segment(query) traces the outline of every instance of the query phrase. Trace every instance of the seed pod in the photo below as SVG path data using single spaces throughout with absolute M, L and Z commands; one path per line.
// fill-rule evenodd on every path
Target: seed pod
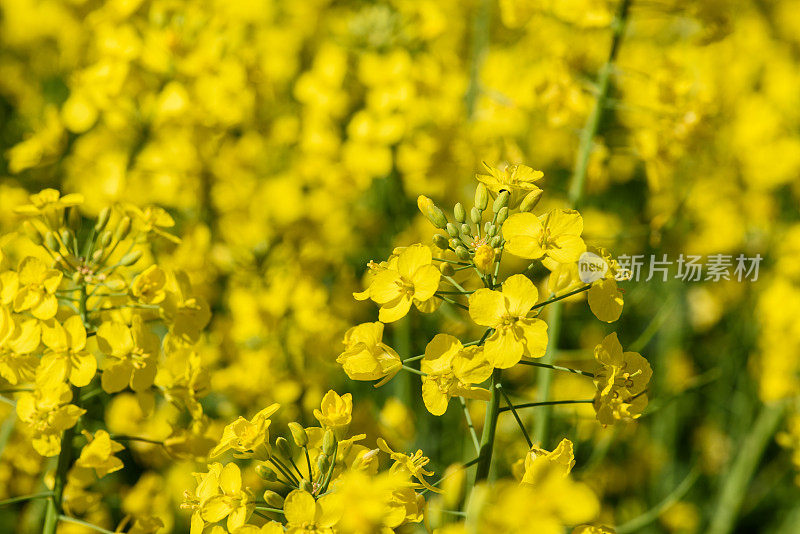
M 464 223 L 465 224 L 462 224 L 460 229 L 462 234 L 467 235 L 467 236 L 471 235 L 472 230 L 468 224 Z
M 458 236 L 459 234 L 459 229 L 452 223 L 447 223 L 446 225 L 446 229 L 449 235 L 454 238 Z
M 504 207 L 498 212 L 496 222 L 499 226 L 500 225 L 507 219 L 509 210 L 508 211 L 508 207 Z
M 111 213 L 111 209 L 109 207 L 105 207 L 99 212 L 97 220 L 94 228 L 96 232 L 100 232 L 104 230 L 108 223 L 110 218 Z
M 479 183 L 476 188 L 475 195 L 474 203 L 475 207 L 481 210 L 485 210 L 488 205 L 488 192 L 486 187 L 484 183 Z
M 456 255 L 462 260 L 468 260 L 470 259 L 470 255 L 468 251 L 464 246 L 460 245 L 455 249 L 455 251 Z
M 277 437 L 275 444 L 280 454 L 287 458 L 292 458 L 292 452 L 288 441 L 283 437 Z
M 127 254 L 120 260 L 119 264 L 123 266 L 130 266 L 137 262 L 141 258 L 143 254 L 141 250 L 137 250 Z
M 447 225 L 447 220 L 445 214 L 440 208 L 436 206 L 433 200 L 423 195 L 420 195 L 417 201 L 418 207 L 423 215 L 436 227 L 442 229 Z
M 326 473 L 330 467 L 330 460 L 329 456 L 323 453 L 318 456 L 317 461 L 317 466 L 318 470 L 322 473 Z
M 519 208 L 521 212 L 528 212 L 534 209 L 539 202 L 543 194 L 543 190 L 537 189 L 527 194 L 521 202 Z
M 332 430 L 328 429 L 325 433 L 323 439 L 323 444 L 322 449 L 323 453 L 329 456 L 332 455 L 337 441 L 335 436 Z
M 130 218 L 126 216 L 122 219 L 118 225 L 114 236 L 116 241 L 120 241 L 126 238 L 130 232 L 132 222 Z
M 255 469 L 256 474 L 261 478 L 266 481 L 270 481 L 272 482 L 277 481 L 277 476 L 275 472 L 269 467 L 262 463 L 257 465 Z
M 295 422 L 290 422 L 288 426 L 292 434 L 294 442 L 299 447 L 303 447 L 307 445 L 308 441 L 308 436 L 304 428 L 299 424 Z
M 47 248 L 54 252 L 60 252 L 60 246 L 57 239 L 52 231 L 48 231 L 45 237 L 45 244 Z
M 447 237 L 441 234 L 436 234 L 433 239 L 433 242 L 435 246 L 443 250 L 447 250 L 449 248 L 448 241 Z
M 455 220 L 459 223 L 464 223 L 466 219 L 466 212 L 464 208 L 460 202 L 455 204 L 454 209 L 454 216 Z
M 507 206 L 510 196 L 510 192 L 507 190 L 502 190 L 498 195 L 493 204 L 493 212 L 498 213 L 503 207 Z
M 264 501 L 270 506 L 276 508 L 283 508 L 284 498 L 277 493 L 271 490 L 265 490 L 263 497 Z
M 440 270 L 443 276 L 452 276 L 456 273 L 452 265 L 448 263 L 442 263 L 440 267 Z

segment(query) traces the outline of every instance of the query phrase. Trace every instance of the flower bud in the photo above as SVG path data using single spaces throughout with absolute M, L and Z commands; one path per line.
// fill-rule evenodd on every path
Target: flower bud
M 48 231 L 45 237 L 44 241 L 47 248 L 54 252 L 59 252 L 60 246 L 57 239 L 52 231 Z
M 141 250 L 137 250 L 129 253 L 124 256 L 119 262 L 120 265 L 125 266 L 130 266 L 136 263 L 141 258 L 143 254 Z
M 329 456 L 323 453 L 317 457 L 317 467 L 320 473 L 325 473 L 329 470 L 330 466 L 330 461 Z
M 36 245 L 43 245 L 43 238 L 41 234 L 35 226 L 29 221 L 25 221 L 23 224 L 23 229 L 26 236 Z
M 493 204 L 493 212 L 497 213 L 504 207 L 508 205 L 509 200 L 510 196 L 510 192 L 507 190 L 502 190 L 498 195 Z
M 442 263 L 440 267 L 440 270 L 443 276 L 452 276 L 456 273 L 452 265 L 448 263 Z
M 495 236 L 491 239 L 490 244 L 493 248 L 496 248 L 500 246 L 502 242 L 502 237 L 498 235 L 499 236 Z
M 543 189 L 537 189 L 527 194 L 521 202 L 519 208 L 521 212 L 528 212 L 534 209 L 539 202 L 541 198 L 543 193 Z
M 305 479 L 301 479 L 303 480 L 300 480 L 300 489 L 309 493 L 313 493 L 313 487 L 312 483 Z
M 255 469 L 256 474 L 261 478 L 266 481 L 272 482 L 277 481 L 277 476 L 275 472 L 269 467 L 262 463 L 257 465 Z
M 494 224 L 490 224 L 489 229 L 488 227 L 487 235 L 491 237 L 495 236 L 497 234 L 498 226 Z
M 447 220 L 443 211 L 434 204 L 433 200 L 423 195 L 420 195 L 417 201 L 418 207 L 422 214 L 436 227 L 442 229 L 447 225 Z
M 264 501 L 270 506 L 276 508 L 283 508 L 284 498 L 277 493 L 271 490 L 265 490 L 263 497 Z
M 460 202 L 455 204 L 454 209 L 454 216 L 455 220 L 459 223 L 464 223 L 466 219 L 466 212 L 464 208 Z
M 63 228 L 60 232 L 61 240 L 67 249 L 73 248 L 72 247 L 74 239 L 74 235 L 71 230 L 67 229 L 68 228 Z
M 499 226 L 500 225 L 507 219 L 509 210 L 508 211 L 508 207 L 504 207 L 498 212 L 496 222 Z
M 101 260 L 103 256 L 105 251 L 103 248 L 99 248 L 92 253 L 91 258 L 92 262 L 97 263 Z
M 464 246 L 460 245 L 455 249 L 455 251 L 456 255 L 462 260 L 468 260 L 470 259 L 470 255 L 468 251 Z
M 451 248 L 454 249 L 460 245 L 461 244 L 459 240 L 454 238 L 455 239 L 450 239 L 449 242 Z
M 278 437 L 276 440 L 275 445 L 280 454 L 287 458 L 292 458 L 292 452 L 289 443 L 287 439 L 283 437 Z
M 476 188 L 475 195 L 474 204 L 477 209 L 481 210 L 485 210 L 488 205 L 488 192 L 486 187 L 484 183 L 479 183 Z
M 99 236 L 97 241 L 100 247 L 106 247 L 110 245 L 112 240 L 112 235 L 110 231 L 104 230 Z
M 482 219 L 482 214 L 480 210 L 474 207 L 473 207 L 470 213 L 470 218 L 473 224 L 479 225 Z
M 488 272 L 494 261 L 495 255 L 494 250 L 491 246 L 484 244 L 476 249 L 474 257 L 474 263 L 479 270 L 484 273 Z
M 458 236 L 459 234 L 459 229 L 452 223 L 446 223 L 446 229 L 449 235 L 454 238 Z
M 433 242 L 435 246 L 443 250 L 448 250 L 449 246 L 447 237 L 441 234 L 436 234 L 433 239 Z
M 464 223 L 465 224 L 462 224 L 460 229 L 462 234 L 469 236 L 470 235 L 472 230 L 468 224 Z
M 108 223 L 110 218 L 111 213 L 111 209 L 109 207 L 105 207 L 99 212 L 97 220 L 94 228 L 96 232 L 100 232 L 104 230 Z
M 114 236 L 116 241 L 120 241 L 126 238 L 130 232 L 132 223 L 130 217 L 125 216 L 118 225 Z
M 308 442 L 308 436 L 306 432 L 303 427 L 299 424 L 295 422 L 290 422 L 288 426 L 292 434 L 294 442 L 299 447 L 305 447 Z
M 329 428 L 325 433 L 323 438 L 323 442 L 322 449 L 323 453 L 329 456 L 332 455 L 337 441 L 333 431 Z

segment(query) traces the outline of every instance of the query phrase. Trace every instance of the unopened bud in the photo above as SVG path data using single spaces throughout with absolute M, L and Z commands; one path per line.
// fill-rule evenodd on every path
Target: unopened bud
M 265 490 L 263 497 L 264 501 L 270 506 L 276 508 L 282 508 L 284 501 L 283 497 L 277 493 L 271 490 Z
M 450 263 L 442 263 L 440 267 L 440 270 L 443 276 L 452 276 L 456 273 L 453 267 Z
M 105 207 L 99 212 L 97 220 L 94 228 L 96 232 L 100 232 L 104 230 L 107 225 L 110 218 L 111 213 L 111 209 L 109 207 Z
M 92 262 L 97 263 L 101 260 L 103 256 L 105 251 L 103 248 L 99 248 L 93 252 L 91 258 Z
M 67 212 L 67 223 L 70 228 L 76 233 L 80 230 L 81 222 L 81 216 L 79 211 L 76 206 L 71 206 Z
M 543 193 L 543 189 L 535 189 L 526 195 L 522 201 L 519 207 L 521 212 L 528 212 L 534 209 L 539 202 L 541 198 Z
M 452 239 L 450 239 L 449 242 L 451 248 L 454 249 L 460 245 L 461 244 L 459 240 L 454 238 Z
M 442 210 L 436 206 L 433 200 L 423 195 L 420 195 L 417 201 L 418 207 L 423 215 L 436 227 L 442 229 L 447 225 L 447 219 Z
M 141 258 L 143 254 L 141 250 L 136 250 L 125 255 L 119 262 L 120 265 L 125 266 L 130 266 L 134 264 Z
M 109 246 L 112 240 L 112 235 L 110 231 L 105 230 L 98 236 L 98 243 L 101 247 L 105 247 Z
M 451 237 L 457 237 L 459 234 L 459 229 L 452 223 L 446 223 L 446 229 L 448 233 Z
M 435 246 L 443 250 L 448 250 L 449 246 L 447 237 L 441 234 L 436 234 L 433 239 L 433 242 Z
M 493 248 L 495 248 L 499 247 L 502 242 L 502 237 L 498 235 L 499 236 L 495 236 L 491 239 L 490 244 Z
M 312 483 L 305 479 L 300 480 L 300 489 L 309 493 L 313 493 L 313 487 Z
M 308 442 L 308 436 L 304 428 L 299 424 L 295 422 L 290 422 L 288 426 L 292 434 L 295 444 L 299 447 L 305 447 Z
M 328 429 L 325 433 L 323 438 L 323 442 L 322 449 L 323 453 L 329 456 L 332 455 L 337 441 L 335 436 L 332 430 Z
M 508 211 L 508 207 L 503 207 L 497 214 L 496 222 L 499 226 L 500 225 L 507 219 L 509 210 Z
M 122 219 L 118 225 L 114 236 L 116 241 L 120 241 L 126 238 L 130 232 L 131 228 L 131 218 L 126 216 Z
M 476 249 L 474 259 L 474 263 L 479 270 L 484 273 L 488 272 L 493 263 L 495 256 L 494 250 L 491 246 L 484 244 Z
M 510 192 L 507 190 L 502 190 L 498 195 L 493 204 L 493 212 L 498 213 L 503 207 L 507 206 L 510 196 Z
M 464 223 L 466 219 L 466 212 L 464 208 L 460 202 L 455 204 L 454 209 L 454 214 L 455 220 L 459 223 Z
M 455 250 L 456 255 L 462 260 L 469 260 L 470 256 L 468 250 L 463 246 L 459 245 Z
M 43 238 L 41 234 L 35 226 L 29 221 L 25 221 L 23 224 L 23 228 L 24 232 L 29 239 L 36 245 L 43 245 Z
M 462 234 L 469 236 L 470 235 L 472 230 L 468 224 L 464 223 L 465 224 L 462 224 L 460 229 Z
M 329 470 L 330 466 L 330 460 L 329 456 L 323 453 L 317 457 L 317 467 L 320 473 L 325 473 Z
M 72 231 L 64 227 L 60 232 L 61 240 L 65 247 L 72 248 L 74 233 L 73 235 Z
M 45 246 L 52 251 L 57 252 L 61 249 L 57 239 L 52 231 L 48 231 L 45 237 Z
M 275 444 L 277 449 L 284 457 L 288 458 L 292 458 L 292 452 L 288 440 L 282 437 L 277 437 Z
M 487 234 L 491 237 L 495 236 L 497 233 L 498 228 L 496 225 L 492 224 L 491 224 L 487 232 Z
M 275 472 L 269 467 L 264 464 L 258 464 L 255 469 L 257 475 L 264 480 L 273 482 L 277 480 L 277 476 Z
M 485 210 L 488 205 L 488 192 L 486 187 L 484 183 L 479 183 L 476 188 L 474 204 L 477 209 L 481 210 Z

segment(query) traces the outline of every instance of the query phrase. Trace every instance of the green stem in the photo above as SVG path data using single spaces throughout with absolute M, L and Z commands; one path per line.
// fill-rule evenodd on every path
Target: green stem
M 480 443 L 477 436 L 470 413 L 469 412 L 465 399 L 462 397 L 458 397 L 461 405 L 470 434 L 476 450 L 476 452 L 480 452 Z
M 590 156 L 594 139 L 597 134 L 608 96 L 611 76 L 618 51 L 624 32 L 631 0 L 620 0 L 616 14 L 611 26 L 612 30 L 612 41 L 607 60 L 600 70 L 597 85 L 597 98 L 594 106 L 581 133 L 578 152 L 576 159 L 569 192 L 569 201 L 573 208 L 577 208 L 581 202 L 584 190 Z
M 706 532 L 710 534 L 728 534 L 733 530 L 743 501 L 746 495 L 751 480 L 759 464 L 765 449 L 782 421 L 785 411 L 784 403 L 770 405 L 764 405 L 741 446 L 725 479 L 719 495 L 709 528 Z
M 440 299 L 450 304 L 463 309 L 465 310 L 469 310 L 470 309 L 466 306 L 449 298 L 442 295 L 436 292 L 435 296 Z
M 562 303 L 555 303 L 550 309 L 548 320 L 549 327 L 548 332 L 549 342 L 545 354 L 541 359 L 541 363 L 549 365 L 553 365 L 560 335 L 562 310 Z M 534 429 L 533 434 L 538 442 L 547 448 L 551 409 L 548 407 L 540 412 L 534 422 Z M 537 378 L 537 401 L 542 403 L 549 399 L 553 373 L 540 371 Z M 550 405 L 543 404 L 545 407 Z
M 594 378 L 594 374 L 593 373 L 575 369 L 534 361 L 524 360 L 520 360 L 520 364 L 562 371 L 589 377 Z
M 592 286 L 591 284 L 587 285 L 559 296 L 551 298 L 547 300 L 537 304 L 532 307 L 531 310 L 537 309 L 559 301 L 567 298 L 576 294 L 589 290 Z
M 55 519 L 65 522 L 76 524 L 103 534 L 116 534 L 113 532 L 88 522 L 75 518 L 70 517 L 65 515 L 60 515 Z
M 52 492 L 48 491 L 49 492 L 44 492 L 33 494 L 15 497 L 7 499 L 0 501 L 0 506 L 4 506 L 15 503 L 20 502 L 42 498 L 47 498 L 52 496 Z
M 594 399 L 584 399 L 580 400 L 569 400 L 547 401 L 533 402 L 513 405 L 513 409 L 518 409 L 533 407 L 546 406 L 562 405 L 571 404 L 579 404 L 592 403 Z M 511 407 L 503 407 L 498 410 L 502 413 L 511 409 Z
M 499 383 L 496 388 L 500 390 L 507 404 L 507 406 L 512 412 L 525 439 L 527 443 L 530 449 L 533 445 L 532 441 L 516 409 L 511 400 L 505 391 Z
M 657 505 L 641 515 L 617 527 L 616 534 L 628 534 L 638 532 L 643 528 L 658 518 L 661 513 L 677 502 L 687 493 L 699 476 L 699 469 L 693 468 L 680 484 L 664 499 Z
M 500 412 L 500 393 L 498 387 L 501 377 L 501 369 L 494 369 L 491 380 L 491 396 L 487 406 L 480 445 L 479 456 L 475 478 L 475 484 L 487 479 L 490 471 L 493 452 L 494 441 L 498 417 Z
M 282 514 L 285 512 L 281 509 L 276 508 L 261 506 L 256 506 L 254 509 L 258 511 L 262 511 L 276 513 Z

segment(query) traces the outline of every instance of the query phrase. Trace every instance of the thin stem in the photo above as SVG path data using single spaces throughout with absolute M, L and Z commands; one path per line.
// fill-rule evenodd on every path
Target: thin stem
M 459 401 L 462 407 L 465 418 L 472 440 L 475 447 L 476 452 L 480 452 L 480 443 L 478 439 L 468 407 L 464 398 L 459 396 Z
M 532 407 L 545 406 L 561 405 L 572 404 L 577 404 L 592 403 L 594 399 L 585 399 L 583 400 L 571 400 L 549 401 L 533 402 L 514 405 L 513 406 L 514 409 L 520 409 Z M 509 411 L 512 407 L 503 407 L 498 410 L 501 412 Z
M 547 368 L 555 370 L 568 372 L 594 378 L 594 374 L 590 372 L 550 364 L 527 360 L 520 360 L 520 364 L 544 368 Z
M 436 293 L 435 296 L 446 302 L 450 303 L 450 304 L 463 309 L 465 310 L 469 310 L 469 308 L 468 307 L 449 298 L 440 294 Z
M 501 384 L 497 384 L 496 388 L 501 392 L 507 404 L 507 406 L 512 412 L 525 439 L 527 443 L 530 449 L 533 445 L 532 441 L 522 421 L 511 400 L 503 388 Z
M 439 258 L 432 258 L 433 261 L 437 261 L 456 265 L 468 267 L 471 267 L 472 265 L 468 263 L 457 261 Z
M 479 458 L 475 478 L 475 484 L 487 479 L 490 471 L 493 452 L 494 441 L 498 417 L 500 412 L 499 408 L 500 396 L 497 386 L 500 382 L 501 376 L 501 369 L 494 369 L 491 380 L 491 397 L 488 403 L 480 445 Z
M 693 485 L 700 473 L 695 466 L 684 479 L 670 494 L 654 507 L 644 513 L 633 519 L 624 523 L 616 528 L 616 534 L 627 534 L 637 532 L 658 518 L 662 512 L 670 507 L 681 499 Z
M 555 303 L 549 310 L 548 317 L 549 327 L 548 331 L 549 341 L 545 354 L 541 359 L 543 363 L 552 365 L 554 361 L 560 337 L 561 325 L 561 318 L 563 310 L 561 303 Z M 544 408 L 538 415 L 534 422 L 534 435 L 539 443 L 546 447 L 548 443 L 548 437 L 551 412 L 551 408 Z M 536 400 L 540 402 L 548 401 L 550 397 L 550 388 L 552 381 L 553 373 L 540 371 L 539 370 L 537 378 L 537 395 Z
M 270 512 L 275 513 L 284 514 L 284 511 L 281 509 L 263 506 L 255 506 L 254 510 L 259 511 Z
M 591 284 L 587 285 L 559 296 L 551 298 L 547 300 L 537 304 L 532 307 L 531 310 L 537 309 L 548 305 L 555 302 L 562 300 L 579 293 L 589 290 L 592 286 Z
M 273 456 L 268 459 L 291 483 L 293 486 L 297 487 L 299 486 L 299 482 L 296 478 L 286 466 L 276 457 Z
M 15 497 L 7 499 L 0 501 L 0 506 L 4 506 L 15 503 L 20 502 L 42 498 L 48 498 L 53 496 L 51 491 L 44 492 L 38 493 Z
M 460 466 L 460 469 L 464 469 L 468 468 L 477 463 L 481 459 L 479 457 L 465 463 Z M 432 486 L 436 486 L 446 479 L 454 474 L 456 472 L 452 472 L 431 483 Z M 429 491 L 431 491 L 426 488 L 419 492 L 423 495 Z
M 474 291 L 468 291 L 459 284 L 456 280 L 449 276 L 443 275 L 444 278 L 451 284 L 458 289 L 460 293 L 464 294 L 468 293 L 472 293 Z M 442 290 L 438 292 L 442 293 Z M 446 293 L 448 292 L 443 292 Z
M 63 522 L 67 522 L 83 526 L 83 527 L 91 529 L 97 532 L 104 534 L 116 534 L 113 532 L 88 522 L 75 518 L 64 515 L 60 515 L 56 518 Z
M 593 146 L 594 139 L 598 132 L 603 112 L 609 92 L 611 75 L 614 70 L 614 65 L 624 32 L 631 0 L 620 0 L 615 17 L 611 25 L 612 31 L 612 41 L 607 60 L 601 68 L 597 83 L 597 97 L 593 108 L 581 133 L 580 140 L 569 191 L 569 200 L 573 208 L 577 208 L 581 202 L 583 196 L 589 161 Z
M 308 476 L 309 474 L 308 480 L 313 482 L 313 473 L 311 465 L 310 458 L 307 446 L 305 445 L 304 444 L 303 449 L 304 451 L 308 469 Z
M 764 405 L 751 429 L 750 433 L 744 439 L 723 483 L 712 518 L 711 524 L 706 532 L 710 534 L 729 534 L 733 529 L 751 480 L 758 466 L 764 452 L 771 439 L 781 422 L 786 411 L 783 402 L 772 405 Z
M 427 373 L 422 372 L 409 366 L 403 365 L 402 368 L 407 371 L 416 374 L 420 376 L 427 376 Z
M 133 441 L 146 443 L 163 446 L 164 444 L 162 441 L 141 437 L 125 435 L 113 435 L 113 434 L 109 437 L 113 440 L 118 441 Z

